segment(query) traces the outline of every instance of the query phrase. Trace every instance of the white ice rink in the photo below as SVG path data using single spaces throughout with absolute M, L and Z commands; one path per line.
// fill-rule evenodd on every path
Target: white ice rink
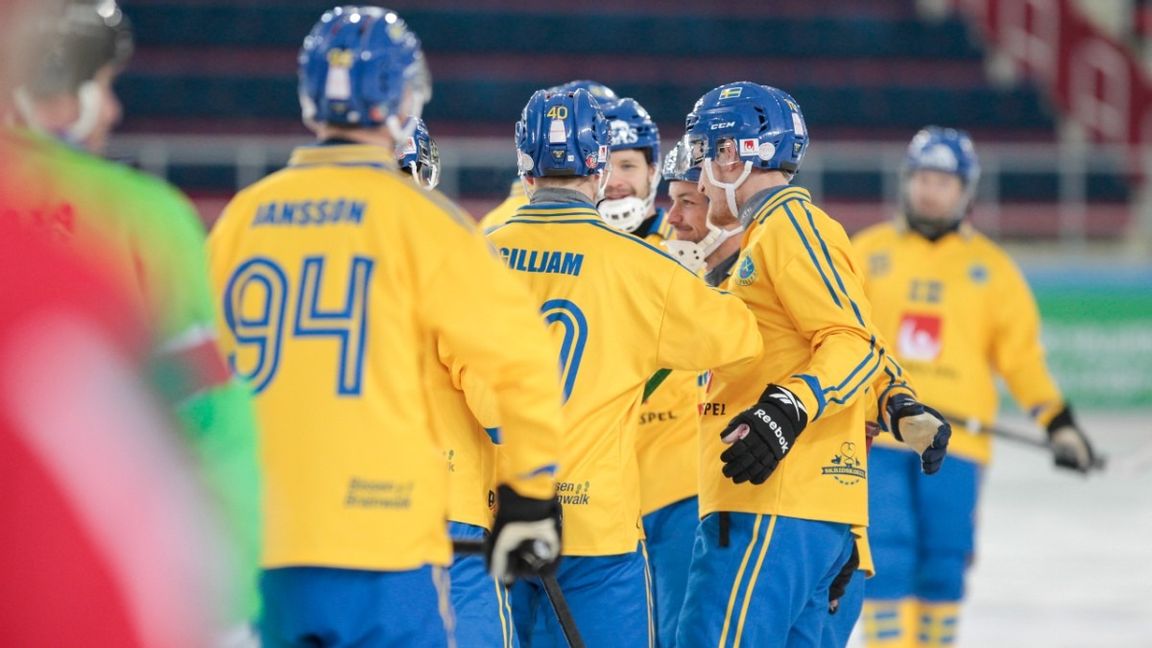
M 986 474 L 979 519 L 976 562 L 968 580 L 969 596 L 961 621 L 958 646 L 971 648 L 998 647 L 1023 648 L 1152 647 L 1152 411 L 1120 414 L 1080 412 L 1080 422 L 1110 462 L 1109 468 L 1086 479 L 1056 471 L 1043 451 L 999 441 L 990 471 Z M 1003 425 L 1021 430 L 1033 430 L 1020 418 L 1004 418 Z

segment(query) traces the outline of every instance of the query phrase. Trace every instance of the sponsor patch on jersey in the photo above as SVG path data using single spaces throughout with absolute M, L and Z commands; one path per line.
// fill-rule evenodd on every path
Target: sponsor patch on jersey
M 922 361 L 934 361 L 939 357 L 941 349 L 941 319 L 938 315 L 906 313 L 901 320 L 898 332 L 898 347 L 902 358 L 907 360 Z
M 841 444 L 840 450 L 821 470 L 822 475 L 831 476 L 840 484 L 850 486 L 860 483 L 866 478 L 866 472 L 863 466 L 863 461 L 859 456 L 857 445 L 852 442 L 845 442 Z
M 739 260 L 736 278 L 737 285 L 744 286 L 749 286 L 755 281 L 757 274 L 755 265 L 750 256 L 746 255 Z

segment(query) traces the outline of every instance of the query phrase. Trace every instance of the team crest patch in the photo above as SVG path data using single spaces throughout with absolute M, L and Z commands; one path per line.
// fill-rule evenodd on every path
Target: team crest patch
M 841 444 L 840 452 L 831 459 L 830 463 L 821 469 L 823 475 L 831 475 L 837 482 L 848 486 L 855 485 L 866 478 L 866 471 L 862 468 L 863 462 L 857 455 L 857 445 L 852 442 L 845 442 Z
M 969 276 L 973 283 L 980 284 L 986 283 L 988 279 L 988 269 L 983 265 L 978 263 L 972 265 L 969 269 Z
M 741 286 L 749 286 L 756 280 L 757 274 L 755 265 L 750 256 L 746 255 L 740 259 L 737 270 L 736 283 Z

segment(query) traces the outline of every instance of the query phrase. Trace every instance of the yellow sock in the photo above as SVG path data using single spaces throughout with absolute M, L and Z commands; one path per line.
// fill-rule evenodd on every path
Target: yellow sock
M 861 615 L 866 645 L 870 648 L 916 648 L 916 627 L 918 608 L 916 600 L 910 598 L 896 601 L 879 601 L 875 600 L 865 601 Z
M 921 648 L 941 648 L 955 645 L 960 605 L 957 601 L 944 603 L 919 601 L 918 608 L 917 645 Z

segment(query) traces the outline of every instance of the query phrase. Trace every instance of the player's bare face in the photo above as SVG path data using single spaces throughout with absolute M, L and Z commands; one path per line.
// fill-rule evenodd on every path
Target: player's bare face
M 668 222 L 674 230 L 674 238 L 697 243 L 707 235 L 708 199 L 699 189 L 696 183 L 681 181 L 672 181 L 669 185 L 669 197 L 672 203 L 667 216 Z
M 605 192 L 606 199 L 613 200 L 629 197 L 642 197 L 648 195 L 652 170 L 642 151 L 633 149 L 610 152 L 611 172 Z
M 909 206 L 917 217 L 950 222 L 961 207 L 965 196 L 964 187 L 959 177 L 953 174 L 934 170 L 921 170 L 911 174 L 907 181 L 907 198 Z

